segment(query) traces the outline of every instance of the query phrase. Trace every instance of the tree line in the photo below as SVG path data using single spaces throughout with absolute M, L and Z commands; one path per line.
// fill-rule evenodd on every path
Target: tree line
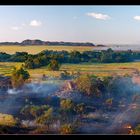
M 108 50 L 96 51 L 87 51 L 83 52 L 75 51 L 70 52 L 66 51 L 61 51 L 45 50 L 37 54 L 29 54 L 26 52 L 17 52 L 14 54 L 8 54 L 4 52 L 0 52 L 0 62 L 25 62 L 25 67 L 30 69 L 37 68 L 44 66 L 50 65 L 50 63 L 52 63 L 51 65 L 54 65 L 54 62 L 59 68 L 59 64 L 66 63 L 72 63 L 76 64 L 84 62 L 104 63 L 117 63 L 128 62 L 132 62 L 138 59 L 140 59 L 140 52 L 134 52 L 130 50 L 123 52 L 124 51 L 118 52 L 116 52 L 111 49 L 106 49 Z

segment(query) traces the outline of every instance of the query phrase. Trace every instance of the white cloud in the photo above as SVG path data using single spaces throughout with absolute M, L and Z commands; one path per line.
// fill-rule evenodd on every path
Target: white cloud
M 136 20 L 140 20 L 140 16 L 134 16 L 133 18 Z
M 19 30 L 21 28 L 17 26 L 14 26 L 10 28 L 13 30 Z
M 92 13 L 87 13 L 86 15 L 97 19 L 104 20 L 110 19 L 110 16 L 105 14 L 98 13 L 90 12 Z
M 41 21 L 33 20 L 30 22 L 30 26 L 32 26 L 37 27 L 42 25 Z

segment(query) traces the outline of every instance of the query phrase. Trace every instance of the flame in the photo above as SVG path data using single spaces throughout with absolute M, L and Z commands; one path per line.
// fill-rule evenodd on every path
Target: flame
M 130 129 L 133 130 L 131 128 L 133 127 L 129 124 L 127 124 L 123 126 L 125 127 L 124 128 Z
M 129 134 L 134 134 L 134 131 L 131 129 Z

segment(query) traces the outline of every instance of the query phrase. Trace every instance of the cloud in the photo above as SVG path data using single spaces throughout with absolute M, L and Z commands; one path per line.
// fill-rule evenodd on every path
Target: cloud
M 42 25 L 41 21 L 33 20 L 30 22 L 30 26 L 37 27 L 38 27 Z
M 33 20 L 29 23 L 31 24 L 22 23 L 21 25 L 13 26 L 10 28 L 13 30 L 18 31 L 18 30 L 26 28 L 28 26 L 30 26 L 37 27 L 42 25 L 41 21 Z
M 140 20 L 140 16 L 134 16 L 133 18 L 136 20 Z
M 110 16 L 105 14 L 98 13 L 90 12 L 91 13 L 87 13 L 86 15 L 97 19 L 104 20 L 110 19 Z
M 15 26 L 11 27 L 12 30 L 17 30 L 21 29 L 21 27 Z

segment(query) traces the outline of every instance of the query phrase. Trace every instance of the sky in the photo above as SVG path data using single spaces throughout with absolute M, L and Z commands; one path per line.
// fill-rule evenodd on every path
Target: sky
M 60 41 L 83 42 L 91 42 L 97 44 L 140 44 L 140 6 L 90 6 L 73 6 L 49 6 L 0 6 L 0 42 L 10 41 L 14 42 L 15 41 L 20 42 L 26 39 L 40 39 L 46 41 Z

